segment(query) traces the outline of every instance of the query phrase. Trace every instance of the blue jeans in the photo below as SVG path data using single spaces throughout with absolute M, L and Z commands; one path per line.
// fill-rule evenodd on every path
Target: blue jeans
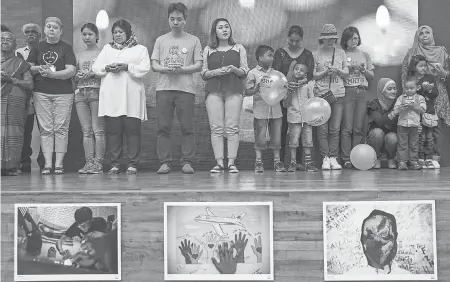
M 255 139 L 254 148 L 257 150 L 264 150 L 268 148 L 275 149 L 281 149 L 281 134 L 282 120 L 281 118 L 265 119 L 258 119 L 254 118 L 254 129 Z M 266 137 L 268 132 L 270 139 L 269 146 L 267 146 Z
M 83 134 L 83 144 L 86 162 L 90 162 L 95 161 L 100 164 L 103 162 L 106 148 L 105 129 L 105 121 L 103 117 L 98 117 L 99 99 L 99 88 L 81 88 L 75 96 L 75 102 L 78 116 Z
M 305 123 L 301 124 L 302 123 L 289 123 L 289 126 L 288 124 L 290 138 L 289 139 L 289 147 L 292 148 L 298 148 L 300 144 L 300 136 L 302 140 L 302 147 L 305 148 L 309 148 L 313 147 L 313 140 L 312 127 L 309 125 Z
M 318 126 L 317 132 L 320 151 L 322 157 L 338 157 L 339 149 L 339 136 L 340 128 L 344 111 L 344 105 L 345 97 L 339 97 L 336 102 L 331 104 L 331 114 L 330 118 L 327 122 L 322 125 Z
M 342 151 L 341 156 L 344 161 L 350 161 L 350 155 L 352 148 L 361 143 L 364 136 L 364 125 L 367 108 L 368 99 L 367 98 L 368 93 L 365 89 L 353 87 L 346 87 L 346 93 L 344 101 L 344 110 L 341 135 L 341 147 Z
M 397 126 L 397 136 L 398 140 L 397 149 L 398 162 L 418 161 L 419 137 L 419 131 L 418 127 L 409 127 Z

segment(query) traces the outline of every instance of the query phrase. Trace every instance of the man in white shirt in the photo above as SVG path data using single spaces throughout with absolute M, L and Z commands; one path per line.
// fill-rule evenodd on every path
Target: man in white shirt
M 31 145 L 32 135 L 34 123 L 34 106 L 32 102 L 31 95 L 29 95 L 28 98 L 30 100 L 28 104 L 28 115 L 25 126 L 24 140 L 22 152 L 21 163 L 21 172 L 31 172 L 31 158 L 32 152 Z M 26 61 L 33 45 L 37 43 L 41 39 L 42 31 L 40 26 L 34 23 L 29 23 L 22 26 L 22 31 L 25 37 L 27 45 L 24 47 L 16 49 L 16 56 L 23 58 Z M 38 158 L 38 163 L 41 167 L 41 161 L 43 164 L 43 157 L 41 151 Z

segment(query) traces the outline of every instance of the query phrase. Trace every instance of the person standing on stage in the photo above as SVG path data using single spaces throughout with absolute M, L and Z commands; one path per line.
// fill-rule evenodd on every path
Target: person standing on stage
M 295 25 L 289 28 L 287 42 L 286 40 L 287 45 L 275 51 L 273 63 L 273 69 L 282 72 L 286 77 L 287 75 L 291 64 L 294 60 L 306 66 L 308 70 L 306 83 L 313 79 L 314 59 L 312 52 L 302 46 L 304 32 L 302 27 Z M 281 101 L 283 117 L 282 118 L 281 141 L 280 160 L 284 163 L 288 128 L 287 113 L 287 108 L 282 106 L 283 101 Z M 302 146 L 297 148 L 297 154 L 296 159 L 298 163 L 297 167 L 300 170 L 304 170 L 302 163 Z M 300 85 L 292 81 L 289 85 L 290 91 L 297 91 Z
M 33 127 L 34 127 L 35 113 L 32 96 L 31 94 L 26 97 L 30 100 L 27 103 L 27 117 L 25 127 L 24 141 L 23 145 L 21 163 L 20 170 L 23 172 L 31 172 L 31 160 L 32 150 L 31 146 Z M 25 61 L 28 58 L 31 48 L 37 44 L 41 39 L 42 34 L 42 30 L 40 26 L 34 23 L 27 23 L 22 28 L 23 35 L 24 34 L 27 46 L 20 48 L 16 49 L 16 56 L 23 58 Z M 41 148 L 40 150 L 37 161 L 40 167 L 43 168 L 44 163 L 43 156 Z
M 81 32 L 83 40 L 86 45 L 86 49 L 76 54 L 77 60 L 77 73 L 73 80 L 77 83 L 78 90 L 75 96 L 75 102 L 78 115 L 83 134 L 83 144 L 85 155 L 85 166 L 77 172 L 83 174 L 99 174 L 103 172 L 103 162 L 106 144 L 105 137 L 105 122 L 103 117 L 98 117 L 99 105 L 99 93 L 101 82 L 100 78 L 92 71 L 92 66 L 96 58 L 99 54 L 101 50 L 97 45 L 99 37 L 99 32 L 97 26 L 92 23 L 86 23 L 81 28 Z
M 147 113 L 145 89 L 143 78 L 150 70 L 150 60 L 147 48 L 137 42 L 130 23 L 121 18 L 114 23 L 111 30 L 113 37 L 113 41 L 105 45 L 92 66 L 92 71 L 101 78 L 101 83 L 99 95 L 99 104 L 98 117 L 105 117 L 107 132 L 108 152 L 111 164 L 110 174 L 119 174 L 123 155 L 123 138 L 127 138 L 127 151 L 129 158 L 126 174 L 136 174 L 141 150 L 141 134 L 142 122 L 147 120 Z M 100 151 L 97 159 L 101 158 Z
M 37 117 L 40 125 L 41 145 L 42 150 L 45 160 L 45 165 L 42 171 L 43 176 L 51 173 L 52 168 L 53 152 L 56 152 L 54 174 L 64 174 L 63 162 L 67 149 L 69 128 L 74 97 L 71 78 L 76 74 L 76 61 L 72 46 L 61 40 L 63 25 L 60 19 L 56 17 L 50 17 L 45 20 L 45 25 L 44 32 L 46 39 L 38 43 L 36 47 L 31 49 L 29 56 L 26 60 L 32 65 L 31 71 L 34 76 L 33 100 Z
M 242 107 L 243 95 L 245 88 L 243 79 L 247 76 L 248 71 L 247 58 L 247 54 L 245 48 L 240 44 L 235 43 L 232 36 L 232 29 L 228 20 L 224 18 L 219 18 L 213 22 L 210 35 L 210 44 L 203 50 L 204 60 L 202 74 L 202 78 L 206 80 L 205 91 L 207 96 L 205 102 L 211 130 L 211 141 L 217 165 L 210 171 L 214 173 L 223 171 L 224 161 L 224 133 L 227 137 L 228 159 L 228 171 L 231 173 L 239 173 L 235 163 L 239 146 L 239 129 L 240 115 Z
M 172 155 L 171 148 L 171 132 L 174 110 L 181 124 L 182 136 L 182 156 L 181 161 L 183 173 L 188 174 L 194 173 L 192 166 L 194 160 L 196 144 L 194 130 L 195 87 L 193 74 L 201 70 L 203 59 L 201 43 L 198 37 L 188 33 L 184 29 L 187 18 L 188 9 L 182 2 L 171 3 L 168 8 L 168 18 L 171 31 L 157 38 L 154 47 L 151 57 L 151 63 L 153 71 L 158 72 L 159 76 L 156 89 L 157 133 L 157 152 L 160 164 L 157 174 L 168 174 L 171 170 Z

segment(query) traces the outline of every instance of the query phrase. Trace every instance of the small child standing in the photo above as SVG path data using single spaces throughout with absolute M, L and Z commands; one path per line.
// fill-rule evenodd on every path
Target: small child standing
M 283 163 L 280 160 L 281 137 L 282 117 L 281 105 L 278 103 L 273 106 L 268 105 L 263 99 L 260 92 L 260 85 L 261 79 L 273 68 L 271 68 L 273 60 L 274 50 L 270 46 L 260 45 L 256 50 L 255 54 L 258 64 L 256 67 L 249 71 L 246 81 L 246 88 L 245 95 L 253 95 L 254 132 L 255 138 L 254 148 L 256 153 L 255 172 L 258 173 L 264 172 L 262 157 L 262 152 L 269 147 L 273 150 L 274 162 L 274 170 L 277 172 L 285 172 L 286 170 Z M 268 146 L 266 140 L 267 132 L 270 136 L 270 141 Z
M 417 77 L 418 83 L 418 91 L 417 93 L 424 97 L 426 102 L 426 111 L 422 116 L 422 126 L 421 131 L 419 134 L 419 163 L 423 168 L 434 169 L 435 165 L 433 160 L 434 142 L 434 128 L 437 126 L 438 118 L 435 111 L 435 100 L 438 95 L 438 90 L 435 83 L 435 79 L 431 74 L 427 74 L 428 64 L 427 59 L 421 55 L 414 55 L 411 60 L 408 69 L 408 75 Z
M 408 76 L 404 85 L 404 93 L 396 101 L 393 111 L 389 114 L 389 118 L 393 120 L 396 115 L 399 115 L 397 127 L 397 136 L 398 142 L 397 146 L 398 168 L 400 170 L 408 170 L 407 161 L 413 170 L 418 170 L 423 169 L 418 162 L 418 150 L 420 119 L 421 114 L 425 113 L 426 107 L 425 99 L 421 95 L 417 94 L 417 78 L 413 76 Z
M 294 60 L 291 64 L 289 70 L 287 77 L 288 81 L 297 83 L 301 86 L 297 90 L 288 92 L 289 94 L 287 98 L 284 102 L 284 106 L 287 107 L 287 117 L 289 133 L 289 143 L 291 159 L 290 164 L 288 168 L 288 172 L 295 172 L 297 168 L 296 152 L 299 145 L 300 136 L 302 140 L 305 171 L 314 172 L 319 170 L 314 165 L 311 155 L 311 148 L 313 147 L 312 128 L 309 124 L 305 123 L 302 114 L 301 110 L 307 99 L 314 97 L 313 89 L 314 85 L 314 81 L 307 82 L 307 77 L 308 70 L 307 66 Z

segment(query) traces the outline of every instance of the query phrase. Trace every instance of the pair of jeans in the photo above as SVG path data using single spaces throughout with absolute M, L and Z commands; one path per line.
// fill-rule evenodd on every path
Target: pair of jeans
M 136 167 L 138 163 L 141 149 L 141 120 L 137 118 L 124 116 L 114 117 L 106 116 L 107 140 L 108 147 L 107 152 L 110 158 L 111 166 L 119 166 L 123 160 L 123 144 L 124 134 L 125 134 L 127 145 L 127 151 L 129 158 L 128 167 Z
M 437 126 L 433 128 L 434 145 L 433 148 L 433 157 L 437 160 L 439 161 L 444 144 L 445 143 L 444 138 L 444 130 L 446 125 L 445 124 L 444 119 L 440 118 L 439 117 Z
M 300 144 L 299 140 L 302 139 L 302 143 L 301 143 L 304 148 L 309 148 L 313 147 L 312 127 L 309 125 L 305 123 L 289 123 L 289 136 L 290 134 L 289 143 L 289 147 L 292 148 L 298 148 Z
M 282 111 L 283 116 L 282 119 L 281 140 L 280 158 L 281 162 L 285 163 L 284 162 L 285 158 L 285 150 L 288 139 L 287 137 L 288 133 L 289 124 L 287 120 L 287 108 L 284 107 L 283 102 L 282 100 L 280 103 Z M 303 149 L 301 145 L 300 143 L 300 145 L 297 149 L 296 154 L 296 160 L 302 160 L 303 158 Z
M 419 139 L 419 127 L 411 127 L 397 126 L 397 139 L 398 137 L 397 152 L 398 162 L 406 162 L 408 161 L 413 162 L 418 161 Z
M 368 93 L 365 89 L 356 87 L 346 87 L 346 92 L 344 100 L 344 111 L 342 123 L 341 138 L 341 156 L 344 161 L 350 161 L 350 154 L 352 149 L 357 145 L 361 144 L 365 134 L 364 129 L 365 115 L 366 117 L 368 99 L 367 98 Z
M 99 101 L 99 88 L 81 88 L 75 96 L 75 104 L 83 135 L 83 144 L 86 162 L 89 163 L 94 161 L 100 164 L 102 164 L 104 157 L 106 148 L 105 131 L 105 124 L 104 117 L 98 117 Z
M 196 145 L 194 130 L 194 119 L 195 95 L 187 92 L 171 90 L 156 91 L 157 130 L 157 152 L 160 164 L 168 163 L 169 165 L 172 161 L 171 142 L 171 132 L 174 113 L 175 112 L 180 123 L 182 132 L 181 149 L 182 153 L 181 164 L 190 164 L 194 161 Z
M 427 127 L 422 125 L 422 129 L 420 133 L 419 134 L 419 158 L 422 159 L 432 159 L 434 147 L 434 136 L 433 131 L 434 133 L 434 128 L 432 127 Z
M 379 128 L 374 128 L 368 133 L 367 138 L 367 144 L 371 146 L 376 152 L 378 159 L 383 151 L 387 154 L 387 159 L 394 159 L 396 155 L 397 151 L 397 134 L 393 132 L 388 132 L 390 133 L 385 134 L 383 130 Z
M 36 114 L 40 126 L 41 148 L 43 153 L 53 152 L 58 153 L 66 153 L 68 144 L 68 135 L 74 98 L 74 94 L 49 94 L 37 92 L 33 92 L 33 97 Z
M 344 105 L 345 97 L 339 97 L 335 102 L 331 104 L 331 115 L 328 121 L 322 125 L 318 126 L 317 132 L 320 151 L 322 157 L 338 157 L 339 149 L 339 136 L 342 119 L 344 111 Z
M 239 127 L 243 98 L 242 94 L 238 93 L 209 93 L 205 101 L 206 108 L 207 110 L 211 133 L 211 141 L 214 154 L 216 160 L 224 159 L 224 137 L 227 136 L 227 147 L 228 153 L 227 155 L 228 159 L 236 159 L 239 146 Z
M 254 129 L 255 141 L 254 146 L 255 150 L 266 150 L 267 148 L 276 149 L 280 150 L 281 146 L 281 136 L 282 118 L 258 119 L 254 118 Z M 267 145 L 266 138 L 268 134 L 270 137 L 269 146 Z

